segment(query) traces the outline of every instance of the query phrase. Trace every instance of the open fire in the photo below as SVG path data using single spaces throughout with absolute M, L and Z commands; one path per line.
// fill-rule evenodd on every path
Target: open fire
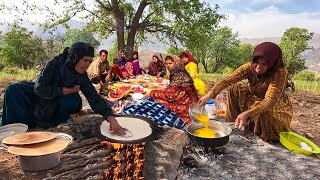
M 144 163 L 145 160 L 143 156 L 144 149 L 145 147 L 145 143 L 137 144 L 126 144 L 110 143 L 106 141 L 104 141 L 101 143 L 112 147 L 113 147 L 113 152 L 107 157 L 106 161 L 107 161 L 112 159 L 113 163 L 109 168 L 105 169 L 103 175 L 105 179 L 114 179 L 112 180 L 123 179 L 129 180 L 134 179 L 140 179 L 138 180 L 144 179 L 143 174 L 142 176 Z

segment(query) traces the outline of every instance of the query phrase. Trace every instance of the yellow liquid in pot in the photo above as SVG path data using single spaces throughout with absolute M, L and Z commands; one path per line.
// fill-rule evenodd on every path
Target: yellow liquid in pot
M 195 135 L 199 137 L 206 138 L 215 138 L 216 134 L 217 133 L 213 130 L 209 128 L 208 127 L 208 123 L 209 119 L 208 115 L 204 114 L 195 114 L 194 117 L 206 126 L 203 128 L 201 128 L 195 131 Z

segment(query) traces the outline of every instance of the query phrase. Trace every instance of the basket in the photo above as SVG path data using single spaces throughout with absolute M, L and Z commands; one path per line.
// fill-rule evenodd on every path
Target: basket
M 298 154 L 303 154 L 308 156 L 314 153 L 320 153 L 320 149 L 318 146 L 308 139 L 296 133 L 289 131 L 291 132 L 281 132 L 280 135 L 280 140 L 281 144 L 287 148 L 288 150 L 293 151 Z M 303 142 L 307 144 L 308 146 L 312 148 L 312 151 L 305 150 L 300 147 L 300 143 Z

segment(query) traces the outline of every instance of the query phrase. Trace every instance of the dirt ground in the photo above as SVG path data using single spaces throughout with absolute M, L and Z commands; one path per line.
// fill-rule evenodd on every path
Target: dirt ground
M 307 137 L 319 146 L 320 146 L 320 95 L 313 94 L 309 93 L 299 92 L 289 92 L 293 104 L 294 116 L 291 125 L 292 130 L 303 135 Z M 13 156 L 2 150 L 0 150 L 0 179 L 24 179 L 28 180 L 35 179 L 41 179 L 47 176 L 46 175 L 45 172 L 40 172 L 34 173 L 24 172 L 19 169 L 17 157 Z M 0 80 L 0 111 L 2 111 L 3 95 L 3 91 L 6 85 L 12 82 L 12 80 Z

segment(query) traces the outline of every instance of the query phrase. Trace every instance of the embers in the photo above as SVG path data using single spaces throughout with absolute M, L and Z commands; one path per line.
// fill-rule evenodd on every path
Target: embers
M 144 179 L 143 174 L 142 176 L 143 171 L 143 167 L 145 159 L 144 160 L 143 154 L 145 146 L 145 143 L 139 144 L 127 144 L 129 145 L 123 144 L 112 143 L 106 142 L 105 141 L 102 143 L 112 146 L 114 150 L 113 151 L 109 157 L 113 159 L 113 164 L 108 168 L 104 170 L 104 178 L 107 179 L 124 179 L 128 180 L 133 179 Z

